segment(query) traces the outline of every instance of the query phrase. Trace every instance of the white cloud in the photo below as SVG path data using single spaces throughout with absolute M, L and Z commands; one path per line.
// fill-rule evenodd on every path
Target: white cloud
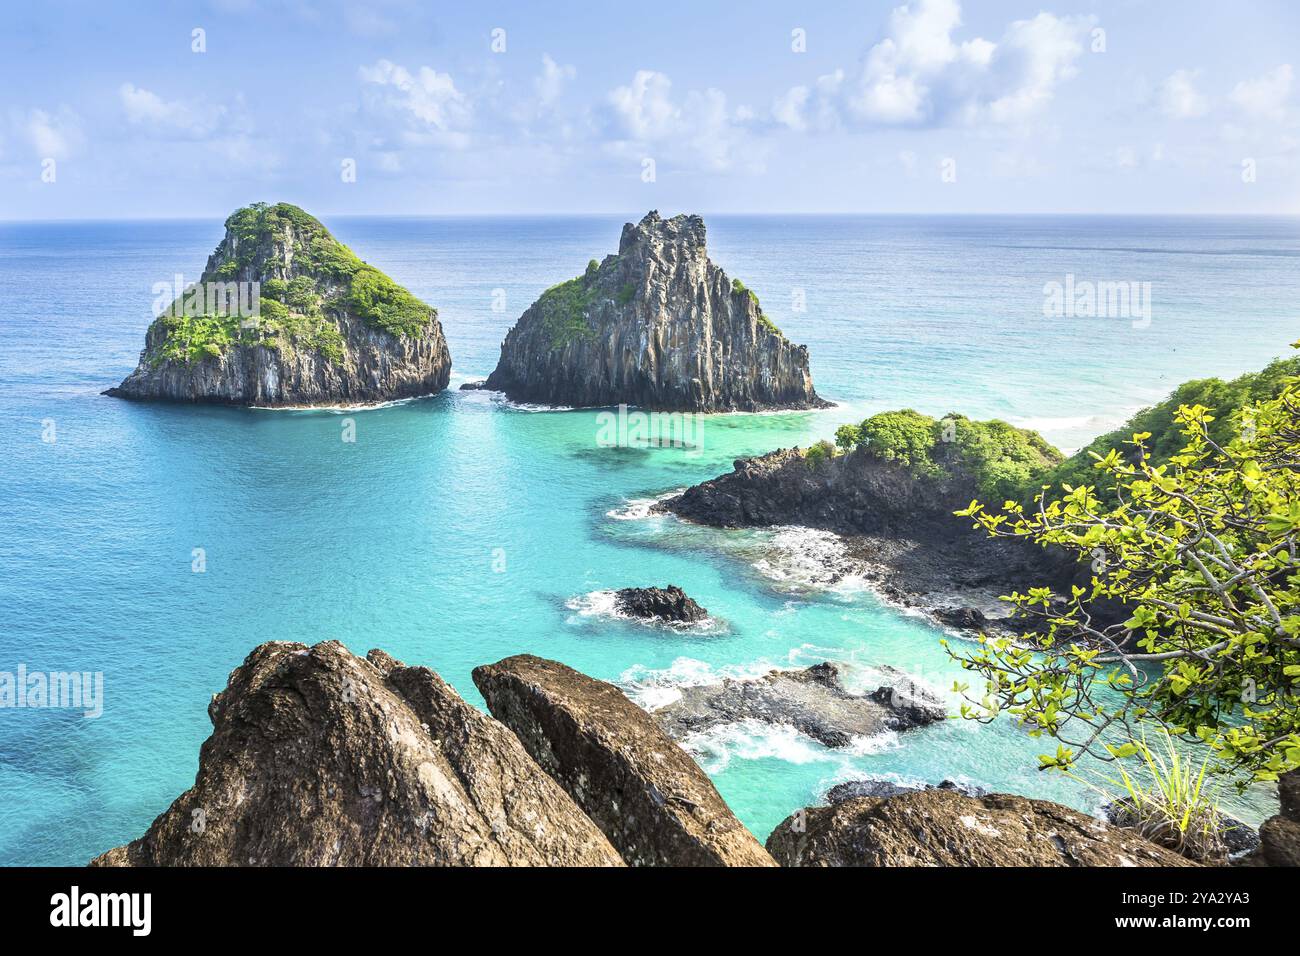
M 74 153 L 83 141 L 80 116 L 65 106 L 54 115 L 42 109 L 32 109 L 25 115 L 17 116 L 15 125 L 41 158 L 63 159 Z
M 1209 103 L 1206 97 L 1197 90 L 1195 82 L 1200 72 L 1180 69 L 1169 76 L 1160 87 L 1159 98 L 1161 108 L 1166 115 L 1178 119 L 1196 118 L 1205 114 L 1209 108 Z
M 567 83 L 576 77 L 576 69 L 571 65 L 559 65 L 549 55 L 543 54 L 542 72 L 534 79 L 534 88 L 539 105 L 544 108 L 552 107 L 562 94 Z
M 150 91 L 126 82 L 119 87 L 119 97 L 129 122 L 134 125 L 150 127 L 157 131 L 179 132 L 192 136 L 202 136 L 212 132 L 225 112 L 222 108 L 208 109 L 178 101 L 167 101 Z
M 742 108 L 733 112 L 729 110 L 725 94 L 718 90 L 690 91 L 680 99 L 674 97 L 670 77 L 654 70 L 638 70 L 629 85 L 617 87 L 606 97 L 613 147 L 655 148 L 669 157 L 719 170 L 732 166 L 746 139 L 744 124 L 753 111 Z M 748 153 L 751 160 L 756 158 L 754 153 Z
M 382 111 L 396 114 L 408 123 L 411 130 L 408 139 L 414 142 L 427 142 L 460 147 L 468 144 L 468 136 L 464 131 L 471 123 L 472 109 L 468 98 L 457 89 L 451 76 L 424 65 L 415 73 L 382 58 L 372 66 L 362 66 L 359 70 L 360 79 L 372 89 L 371 105 Z
M 1284 64 L 1257 78 L 1237 83 L 1230 95 L 1230 100 L 1244 112 L 1251 116 L 1273 120 L 1284 119 L 1292 87 L 1293 71 L 1289 64 Z
M 1091 18 L 1059 17 L 1045 13 L 1009 24 L 997 43 L 978 37 L 960 42 L 953 35 L 962 23 L 959 0 L 913 0 L 892 10 L 886 36 L 869 49 L 861 69 L 848 75 L 843 69 L 819 78 L 814 89 L 799 85 L 773 102 L 772 118 L 793 129 L 827 126 L 838 117 L 863 124 L 928 126 L 987 121 L 998 123 L 1020 122 L 1041 111 L 1051 101 L 1059 83 L 1075 74 Z

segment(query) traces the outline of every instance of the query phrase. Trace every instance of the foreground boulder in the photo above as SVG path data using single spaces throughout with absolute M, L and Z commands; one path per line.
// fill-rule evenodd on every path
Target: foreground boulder
M 1189 866 L 1194 864 L 1173 852 L 1149 842 L 1132 831 L 1108 825 L 1092 817 L 1054 803 L 1001 794 L 972 797 L 948 789 L 934 788 L 897 794 L 887 799 L 865 797 L 799 811 L 775 828 L 765 845 L 782 866 L 854 867 L 925 866 L 973 867 L 978 866 L 1080 867 L 1095 866 Z
M 1246 865 L 1263 866 L 1300 866 L 1300 770 L 1294 770 L 1281 775 L 1279 783 L 1280 813 L 1264 821 L 1259 830 L 1259 848 L 1243 861 Z
M 704 222 L 697 216 L 680 215 L 666 221 L 652 210 L 638 225 L 624 225 L 617 255 L 591 261 L 584 275 L 549 288 L 521 317 L 505 338 L 498 364 L 482 387 L 505 392 L 514 401 L 578 407 L 633 405 L 652 410 L 705 412 L 826 407 L 814 390 L 805 347 L 791 344 L 762 312 L 757 297 L 707 258 Z
M 670 585 L 666 588 L 624 588 L 615 592 L 616 607 L 621 612 L 637 618 L 658 620 L 678 624 L 696 623 L 707 619 L 707 610 L 683 592 L 680 587 Z
M 891 670 L 898 683 L 883 686 L 867 695 L 856 695 L 843 688 L 837 666 L 828 662 L 799 671 L 775 671 L 755 680 L 727 679 L 718 684 L 682 688 L 680 699 L 656 711 L 655 716 L 673 737 L 679 738 L 720 725 L 748 720 L 789 725 L 829 747 L 845 747 L 856 737 L 872 736 L 890 730 L 903 731 L 945 719 L 947 711 L 943 702 L 900 672 Z
M 336 240 L 320 222 L 295 206 L 256 204 L 236 211 L 225 221 L 226 234 L 207 262 L 196 289 L 185 292 L 150 325 L 137 369 L 107 394 L 125 398 L 263 406 L 357 404 L 428 395 L 447 387 L 451 360 L 436 311 Z
M 616 688 L 557 663 L 525 654 L 474 669 L 473 678 L 494 716 L 512 729 L 535 760 L 563 786 L 631 865 L 718 866 L 770 866 L 774 863 L 758 842 L 733 815 L 703 771 L 647 715 Z
M 139 839 L 101 855 L 92 863 L 103 866 L 542 865 L 621 865 L 621 859 L 598 828 L 530 757 L 510 731 L 469 705 L 430 669 L 405 666 L 378 650 L 358 659 L 335 641 L 313 646 L 273 641 L 255 648 L 208 707 L 214 731 L 203 745 L 194 786 L 179 797 Z

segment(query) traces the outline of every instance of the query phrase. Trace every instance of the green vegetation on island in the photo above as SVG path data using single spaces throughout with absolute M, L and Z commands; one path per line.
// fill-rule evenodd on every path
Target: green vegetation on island
M 1017 497 L 1024 486 L 1033 482 L 1063 460 L 1063 455 L 1034 431 L 1018 428 L 1000 420 L 977 421 L 952 413 L 939 420 L 910 409 L 880 413 L 856 425 L 843 425 L 836 431 L 835 444 L 842 451 L 860 450 L 878 460 L 897 463 L 919 478 L 969 477 L 981 494 L 997 498 Z
M 732 279 L 732 292 L 736 295 L 747 295 L 757 309 L 759 322 L 771 331 L 777 334 L 782 334 L 774 322 L 762 311 L 761 304 L 757 295 L 753 290 L 747 288 L 739 278 Z
M 233 345 L 256 345 L 277 349 L 288 347 L 317 351 L 332 362 L 344 357 L 344 338 L 335 319 L 342 313 L 351 313 L 375 328 L 401 338 L 422 335 L 438 313 L 379 270 L 363 262 L 348 247 L 337 241 L 319 221 L 291 203 L 256 203 L 236 211 L 225 222 L 227 234 L 213 256 L 221 262 L 199 280 L 202 287 L 209 283 L 258 282 L 261 288 L 257 316 L 251 317 L 226 312 L 191 314 L 183 296 L 154 323 L 167 334 L 149 358 L 153 366 L 169 360 L 192 362 L 217 357 Z

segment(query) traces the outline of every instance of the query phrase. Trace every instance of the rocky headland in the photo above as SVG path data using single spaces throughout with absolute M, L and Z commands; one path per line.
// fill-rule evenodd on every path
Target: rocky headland
M 265 406 L 365 404 L 428 395 L 447 388 L 451 360 L 436 311 L 336 240 L 320 222 L 295 206 L 257 204 L 238 210 L 226 220 L 224 238 L 210 257 L 196 287 L 186 290 L 150 324 L 138 366 L 122 383 L 104 394 L 131 399 Z
M 637 406 L 646 410 L 706 412 L 820 408 L 828 405 L 814 392 L 806 347 L 791 344 L 763 312 L 757 296 L 707 258 L 704 221 L 698 216 L 680 215 L 666 220 L 653 210 L 638 223 L 624 225 L 617 254 L 590 262 L 584 274 L 548 289 L 521 317 L 503 342 L 499 363 L 481 387 L 504 392 L 513 401 L 573 407 Z
M 1006 539 L 993 539 L 953 513 L 981 494 L 974 477 L 959 470 L 919 476 L 899 462 L 883 460 L 863 447 L 832 457 L 810 459 L 803 449 L 792 448 L 734 461 L 733 471 L 697 485 L 653 507 L 693 522 L 723 528 L 802 526 L 834 532 L 843 538 L 851 564 L 889 600 L 924 612 L 945 626 L 974 631 L 1012 628 L 1007 607 L 998 597 L 1036 584 L 1065 588 L 1089 570 L 1064 553 Z

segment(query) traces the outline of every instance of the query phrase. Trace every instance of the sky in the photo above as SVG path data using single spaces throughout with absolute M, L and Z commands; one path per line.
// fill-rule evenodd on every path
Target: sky
M 6 2 L 0 41 L 0 219 L 220 217 L 252 201 L 291 201 L 316 214 L 574 214 L 659 209 L 707 213 L 1300 213 L 1300 5 L 1288 0 L 1225 3 L 1196 0 L 917 0 L 790 2 L 424 2 L 404 0 L 210 0 L 202 2 Z

